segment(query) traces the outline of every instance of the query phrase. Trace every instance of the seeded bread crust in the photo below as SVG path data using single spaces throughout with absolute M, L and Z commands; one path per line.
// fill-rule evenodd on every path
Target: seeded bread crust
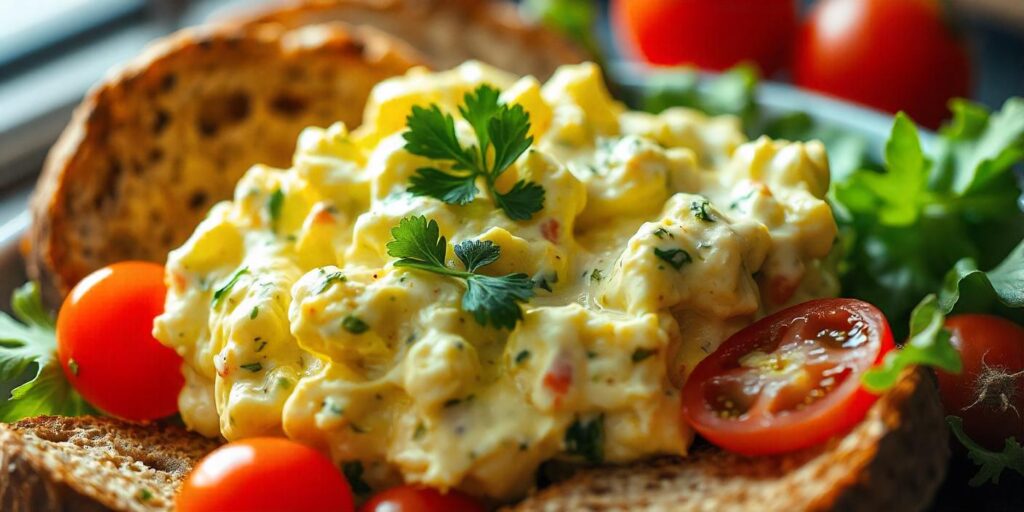
M 342 21 L 356 25 L 373 26 L 407 42 L 427 57 L 430 66 L 436 69 L 449 69 L 468 60 L 481 60 L 518 75 L 532 75 L 544 81 L 562 64 L 581 62 L 588 59 L 587 54 L 557 34 L 523 17 L 514 3 L 507 1 L 485 0 L 292 0 L 236 17 L 233 21 L 253 27 L 276 25 L 292 27 L 329 21 Z
M 889 511 L 913 512 L 927 508 L 944 478 L 949 458 L 948 435 L 933 378 L 922 369 L 905 375 L 901 382 L 874 405 L 865 420 L 849 433 L 822 446 L 783 456 L 747 458 L 705 446 L 697 449 L 688 459 L 665 458 L 621 467 L 603 467 L 579 473 L 566 481 L 547 488 L 517 505 L 507 508 L 506 512 L 613 511 L 808 511 L 872 512 Z
M 416 52 L 402 42 L 373 29 L 334 23 L 288 29 L 279 25 L 250 28 L 224 26 L 187 29 L 151 45 L 143 54 L 112 74 L 89 93 L 49 155 L 30 205 L 33 219 L 27 263 L 31 278 L 42 280 L 51 300 L 60 296 L 89 272 L 115 261 L 135 259 L 164 262 L 168 251 L 184 242 L 213 203 L 230 197 L 240 176 L 254 163 L 288 167 L 299 132 L 307 126 L 325 126 L 340 120 L 353 127 L 360 123 L 364 105 L 373 85 L 423 62 Z
M 174 493 L 199 459 L 218 445 L 219 441 L 207 439 L 176 426 L 159 424 L 141 424 L 100 417 L 53 417 L 41 416 L 10 424 L 0 424 L 0 510 L 8 512 L 69 511 L 82 512 L 103 511 L 148 512 L 171 511 Z

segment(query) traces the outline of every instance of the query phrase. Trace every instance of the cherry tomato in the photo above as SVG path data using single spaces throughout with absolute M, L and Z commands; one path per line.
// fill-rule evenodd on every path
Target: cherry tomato
M 360 508 L 360 512 L 433 512 L 437 511 L 454 512 L 484 512 L 485 508 L 474 499 L 456 491 L 449 491 L 444 494 L 432 488 L 407 485 L 389 489 L 377 494 Z
M 176 498 L 176 509 L 180 512 L 254 512 L 261 511 L 352 512 L 354 508 L 352 493 L 344 476 L 326 456 L 309 447 L 284 438 L 252 438 L 225 445 L 208 454 L 194 469 L 183 484 Z
M 947 319 L 946 326 L 952 333 L 951 343 L 959 350 L 963 364 L 963 370 L 959 375 L 937 371 L 940 394 L 947 413 L 963 417 L 966 433 L 980 444 L 996 451 L 1002 450 L 1006 438 L 1012 436 L 1024 441 L 1024 328 L 1003 318 L 989 315 L 958 315 Z
M 660 65 L 689 64 L 708 69 L 723 70 L 746 61 L 755 62 L 767 76 L 785 64 L 792 35 L 798 25 L 795 1 L 791 0 L 614 0 L 612 4 L 612 23 L 619 40 L 626 48 L 650 63 Z
M 729 338 L 714 352 L 697 365 L 682 389 L 683 415 L 696 431 L 716 445 L 744 455 L 760 455 L 788 452 L 817 444 L 847 431 L 860 421 L 877 398 L 861 386 L 860 376 L 894 347 L 891 331 L 883 314 L 871 304 L 851 299 L 824 299 L 799 304 L 758 321 Z
M 88 402 L 109 414 L 131 420 L 148 420 L 161 418 L 176 413 L 178 395 L 183 385 L 180 357 L 172 350 L 160 344 L 152 335 L 154 318 L 163 311 L 166 292 L 163 266 L 145 262 L 121 262 L 101 269 L 87 276 L 73 288 L 60 309 L 57 325 L 58 356 L 67 378 Z
M 967 96 L 970 91 L 970 66 L 966 48 L 947 24 L 939 0 L 823 0 L 815 6 L 798 37 L 794 67 L 794 81 L 798 85 L 857 102 L 889 112 L 905 111 L 919 123 L 935 128 L 948 116 L 948 101 L 953 97 Z

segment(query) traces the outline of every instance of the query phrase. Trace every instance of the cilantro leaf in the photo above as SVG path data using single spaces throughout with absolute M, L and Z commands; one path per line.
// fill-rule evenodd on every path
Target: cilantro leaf
M 1012 437 L 1006 439 L 1002 452 L 992 452 L 978 444 L 967 435 L 963 428 L 963 419 L 956 416 L 947 416 L 946 420 L 955 436 L 968 451 L 968 456 L 976 465 L 980 466 L 978 473 L 968 482 L 973 488 L 990 481 L 997 484 L 1004 469 L 1008 469 L 1024 475 L 1024 448 Z
M 46 311 L 42 304 L 37 284 L 29 282 L 15 291 L 12 300 L 12 308 L 19 322 L 0 312 L 0 382 L 18 382 L 34 364 L 35 369 L 28 380 L 13 389 L 10 396 L 0 403 L 0 421 L 10 422 L 41 414 L 80 415 L 95 412 L 71 386 L 64 374 L 57 357 L 53 318 Z
M 963 370 L 959 353 L 950 341 L 950 334 L 944 327 L 945 317 L 935 295 L 928 295 L 914 310 L 911 316 L 910 337 L 902 348 L 889 352 L 880 364 L 864 373 L 862 381 L 870 391 L 879 392 L 889 389 L 896 384 L 902 371 L 906 368 L 921 364 L 942 369 L 951 373 L 958 373 Z
M 408 190 L 414 195 L 434 197 L 450 204 L 465 205 L 473 201 L 478 192 L 475 175 L 450 174 L 435 168 L 420 168 L 410 179 L 411 185 Z
M 529 220 L 534 212 L 542 210 L 545 193 L 545 189 L 537 183 L 518 180 L 508 192 L 495 194 L 495 201 L 511 220 Z
M 463 147 L 456 136 L 453 116 L 443 113 L 436 104 L 429 109 L 414 107 L 407 119 L 407 131 L 403 136 L 406 141 L 405 149 L 411 153 L 436 160 L 453 162 L 451 172 L 431 167 L 418 169 L 411 179 L 410 192 L 415 195 L 433 197 L 449 204 L 466 205 L 475 199 L 479 191 L 476 185 L 478 179 L 482 178 L 495 204 L 512 220 L 527 220 L 543 208 L 544 189 L 537 183 L 520 180 L 507 192 L 501 193 L 496 189 L 497 179 L 533 144 L 533 138 L 529 136 L 530 124 L 529 115 L 521 105 L 500 104 L 498 90 L 486 84 L 465 95 L 463 104 L 458 107 L 460 114 L 473 128 L 477 141 L 477 146 Z M 493 161 L 489 166 L 487 158 L 493 148 Z
M 455 254 L 466 267 L 466 272 L 445 265 L 447 242 L 440 234 L 437 222 L 419 216 L 403 218 L 397 227 L 392 229 L 393 240 L 387 244 L 388 255 L 400 259 L 394 263 L 395 267 L 413 268 L 459 279 L 465 283 L 466 289 L 461 301 L 462 309 L 472 314 L 479 324 L 512 329 L 523 316 L 519 303 L 527 301 L 534 296 L 534 283 L 527 275 L 519 273 L 496 277 L 475 273 L 480 269 L 500 259 L 500 247 L 489 241 L 470 240 L 461 242 L 454 247 Z
M 454 250 L 456 255 L 464 265 L 469 273 L 475 272 L 479 269 L 496 261 L 500 256 L 500 248 L 490 241 L 467 240 L 455 245 Z

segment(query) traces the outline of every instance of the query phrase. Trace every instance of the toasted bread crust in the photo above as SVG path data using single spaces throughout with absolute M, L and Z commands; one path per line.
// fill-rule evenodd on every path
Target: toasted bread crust
M 275 25 L 291 27 L 328 21 L 337 21 L 374 26 L 394 36 L 407 41 L 426 56 L 431 66 L 436 69 L 448 69 L 468 60 L 480 60 L 519 75 L 532 75 L 544 81 L 562 64 L 581 62 L 591 57 L 574 44 L 543 26 L 523 18 L 513 2 L 495 0 L 292 0 L 261 10 L 255 10 L 231 20 L 252 27 Z
M 7 469 L 0 473 L 0 509 L 9 512 L 61 511 L 160 511 L 173 509 L 173 495 L 185 477 L 200 458 L 217 446 L 218 441 L 207 439 L 174 425 L 134 423 L 99 417 L 49 417 L 43 416 L 0 426 L 0 467 Z
M 772 457 L 747 458 L 709 447 L 698 448 L 688 459 L 667 458 L 619 467 L 599 468 L 582 472 L 564 482 L 551 487 L 506 510 L 510 512 L 646 510 L 703 511 L 762 511 L 766 510 L 874 512 L 881 510 L 917 511 L 927 507 L 944 477 L 949 456 L 947 432 L 933 379 L 924 369 L 908 374 L 873 406 L 866 419 L 845 437 L 834 439 L 824 445 L 796 453 Z
M 30 275 L 62 294 L 88 273 L 115 260 L 140 259 L 163 262 L 168 251 L 183 242 L 213 202 L 229 198 L 241 174 L 255 163 L 288 166 L 298 133 L 308 125 L 325 126 L 338 120 L 357 126 L 372 86 L 421 62 L 414 50 L 385 34 L 365 28 L 353 29 L 337 23 L 290 30 L 267 26 L 258 30 L 227 26 L 187 29 L 153 44 L 146 51 L 93 89 L 75 112 L 72 120 L 50 153 L 30 205 L 33 219 L 27 263 Z

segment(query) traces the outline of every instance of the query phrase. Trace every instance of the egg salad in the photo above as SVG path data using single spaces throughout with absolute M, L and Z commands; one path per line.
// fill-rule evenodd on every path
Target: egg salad
M 376 86 L 360 127 L 309 128 L 301 135 L 290 170 L 256 165 L 240 180 L 232 200 L 215 205 L 188 241 L 168 255 L 166 311 L 155 321 L 155 337 L 184 357 L 185 386 L 178 402 L 188 428 L 227 440 L 280 434 L 321 449 L 373 488 L 405 481 L 503 499 L 518 497 L 531 487 L 540 464 L 551 459 L 616 464 L 660 454 L 685 455 L 694 434 L 680 417 L 680 388 L 690 370 L 727 337 L 763 315 L 809 299 L 836 295 L 838 284 L 830 257 L 838 232 L 825 196 L 830 179 L 823 145 L 745 138 L 737 118 L 674 108 L 657 115 L 629 110 L 610 96 L 594 64 L 564 66 L 545 84 L 473 62 L 436 74 L 420 68 Z M 485 84 L 498 95 L 497 101 L 528 117 L 524 144 L 498 176 L 471 178 L 464 198 L 440 197 L 418 191 L 467 167 L 428 148 L 415 149 L 409 134 L 414 112 L 435 108 L 453 120 L 451 135 L 467 148 L 486 148 L 487 131 L 475 130 L 466 96 Z M 467 310 L 470 275 L 518 277 L 527 288 L 516 301 L 502 304 L 507 324 L 482 321 L 478 311 Z M 418 219 L 437 229 L 432 244 L 450 275 L 397 264 L 394 242 L 401 224 Z M 453 246 L 472 240 L 501 253 L 472 265 Z M 516 213 L 507 194 L 524 187 L 535 191 L 536 208 Z M 494 161 L 506 153 L 492 130 Z

